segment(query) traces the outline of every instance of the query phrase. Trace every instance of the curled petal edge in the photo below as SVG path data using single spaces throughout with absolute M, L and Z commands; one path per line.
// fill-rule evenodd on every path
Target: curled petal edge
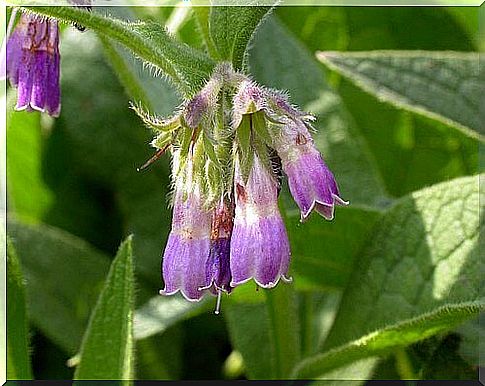
M 335 205 L 346 206 L 351 202 L 344 200 L 337 195 L 332 193 L 333 203 L 331 204 L 317 200 L 314 200 L 312 204 L 309 209 L 305 212 L 301 212 L 300 222 L 305 222 L 309 217 L 311 213 L 314 209 L 318 211 L 325 219 L 329 221 L 333 220 L 334 216 L 334 211 Z M 322 206 L 326 207 L 331 208 L 330 216 L 325 215 L 325 214 L 318 210 L 318 206 Z
M 290 284 L 293 280 L 293 278 L 291 277 L 286 277 L 286 275 L 280 274 L 276 280 L 275 282 L 271 282 L 267 284 L 263 284 L 258 281 L 254 276 L 251 276 L 243 280 L 238 281 L 236 282 L 232 281 L 230 282 L 230 286 L 234 288 L 235 287 L 239 285 L 241 285 L 250 281 L 250 280 L 254 280 L 255 283 L 260 287 L 268 289 L 274 287 L 279 283 L 280 279 L 285 282 Z

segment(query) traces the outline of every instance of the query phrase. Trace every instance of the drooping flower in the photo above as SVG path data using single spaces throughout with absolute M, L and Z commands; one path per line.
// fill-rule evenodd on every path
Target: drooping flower
M 207 285 L 202 289 L 210 289 L 213 294 L 217 294 L 220 291 L 231 292 L 230 281 L 231 281 L 230 260 L 230 244 L 233 225 L 233 221 L 234 209 L 232 203 L 225 199 L 221 199 L 221 201 L 213 212 L 212 217 L 209 257 L 206 266 L 206 279 Z
M 18 88 L 16 110 L 36 110 L 48 113 L 52 116 L 58 116 L 61 108 L 59 79 L 60 75 L 59 32 L 57 21 L 47 20 L 31 14 L 24 13 L 7 41 L 6 57 L 6 73 L 12 86 Z
M 252 279 L 260 286 L 266 288 L 274 287 L 281 277 L 285 282 L 291 280 L 286 277 L 288 270 L 290 258 L 290 252 L 289 243 L 285 227 L 277 205 L 277 182 L 268 167 L 262 164 L 257 155 L 254 155 L 252 167 L 246 183 L 237 162 L 234 179 L 236 202 L 234 225 L 230 248 L 230 265 L 232 277 L 231 286 L 235 287 Z
M 332 173 L 323 160 L 319 151 L 315 146 L 307 125 L 315 118 L 290 104 L 286 95 L 277 91 L 264 88 L 249 80 L 241 82 L 233 100 L 233 126 L 238 129 L 244 121 L 244 117 L 248 115 L 254 116 L 255 119 L 259 117 L 256 113 L 261 112 L 264 116 L 265 122 L 258 121 L 251 123 L 262 138 L 271 136 L 270 141 L 266 140 L 267 144 L 275 149 L 281 160 L 283 170 L 288 177 L 290 191 L 301 212 L 301 221 L 307 219 L 313 209 L 329 220 L 333 219 L 335 205 L 347 205 L 348 203 L 341 198 L 337 184 Z M 267 129 L 270 124 L 273 128 L 270 134 Z
M 275 141 L 275 147 L 281 159 L 283 170 L 288 177 L 290 191 L 301 212 L 301 221 L 307 219 L 313 209 L 319 213 L 328 220 L 333 220 L 335 205 L 347 205 L 348 203 L 341 198 L 337 184 L 332 173 L 323 160 L 320 153 L 316 148 L 310 133 L 304 121 L 300 120 L 285 119 L 284 123 Z
M 204 208 L 199 184 L 193 178 L 193 165 L 190 157 L 185 164 L 183 173 L 178 174 L 175 187 L 172 227 L 163 256 L 162 271 L 165 287 L 160 293 L 164 295 L 172 295 L 179 291 L 187 300 L 194 301 L 200 300 L 205 292 L 201 289 L 206 286 L 206 267 L 210 248 L 211 214 Z M 174 155 L 174 170 L 178 170 L 178 155 Z

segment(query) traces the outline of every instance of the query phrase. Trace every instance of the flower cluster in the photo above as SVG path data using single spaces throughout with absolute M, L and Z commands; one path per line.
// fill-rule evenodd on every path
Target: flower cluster
M 341 197 L 333 175 L 324 162 L 310 134 L 313 117 L 290 104 L 286 95 L 278 91 L 262 87 L 244 75 L 234 71 L 229 63 L 220 63 L 207 83 L 193 98 L 184 102 L 175 115 L 167 119 L 153 117 L 138 107 L 133 107 L 147 125 L 158 133 L 152 143 L 161 153 L 169 149 L 173 154 L 172 175 L 174 188 L 172 229 L 164 252 L 162 270 L 165 287 L 160 294 L 170 295 L 180 291 L 185 298 L 191 301 L 198 301 L 207 293 L 220 295 L 222 291 L 229 293 L 235 287 L 252 279 L 260 286 L 266 288 L 274 287 L 280 280 L 289 281 L 290 246 L 284 223 L 278 208 L 281 168 L 288 178 L 289 189 L 301 212 L 301 221 L 306 220 L 313 209 L 329 220 L 333 218 L 335 205 L 347 205 Z

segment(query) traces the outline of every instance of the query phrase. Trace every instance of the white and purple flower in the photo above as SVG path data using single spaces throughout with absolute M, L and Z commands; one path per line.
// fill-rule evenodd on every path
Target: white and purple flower
M 287 276 L 290 258 L 290 250 L 288 238 L 283 220 L 279 212 L 277 201 L 277 182 L 270 169 L 262 164 L 255 154 L 248 180 L 245 182 L 237 164 L 236 163 L 235 184 L 236 206 L 235 212 L 234 227 L 231 242 L 230 266 L 232 277 L 231 286 L 235 287 L 252 279 L 260 286 L 266 288 L 274 287 L 278 282 L 280 278 L 286 281 L 290 281 Z
M 211 216 L 210 212 L 204 209 L 199 185 L 193 178 L 193 165 L 190 159 L 185 165 L 184 169 L 185 175 L 181 175 L 176 182 L 174 198 L 172 225 L 163 257 L 162 266 L 162 271 L 165 287 L 160 293 L 164 295 L 171 295 L 180 292 L 188 301 L 199 301 L 205 292 L 200 289 L 207 286 L 206 267 L 210 248 Z M 178 156 L 174 154 L 174 171 L 178 168 Z

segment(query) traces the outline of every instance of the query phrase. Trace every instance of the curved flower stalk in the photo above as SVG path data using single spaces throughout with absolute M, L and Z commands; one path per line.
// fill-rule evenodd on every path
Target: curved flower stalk
M 230 265 L 232 276 L 231 286 L 235 287 L 252 279 L 260 286 L 266 288 L 274 287 L 281 277 L 284 281 L 290 281 L 287 276 L 290 258 L 290 247 L 285 227 L 277 205 L 277 183 L 271 171 L 261 163 L 257 155 L 255 155 L 247 183 L 243 178 L 238 163 L 236 164 L 235 181 L 236 208 L 235 212 L 234 227 L 231 243 L 231 250 Z
M 59 115 L 61 106 L 60 101 L 60 91 L 59 80 L 60 72 L 59 31 L 57 21 L 43 19 L 31 14 L 21 14 L 20 19 L 13 32 L 8 38 L 6 52 L 6 74 L 12 86 L 18 89 L 17 103 L 15 109 L 20 110 L 36 110 L 47 113 L 55 117 Z

